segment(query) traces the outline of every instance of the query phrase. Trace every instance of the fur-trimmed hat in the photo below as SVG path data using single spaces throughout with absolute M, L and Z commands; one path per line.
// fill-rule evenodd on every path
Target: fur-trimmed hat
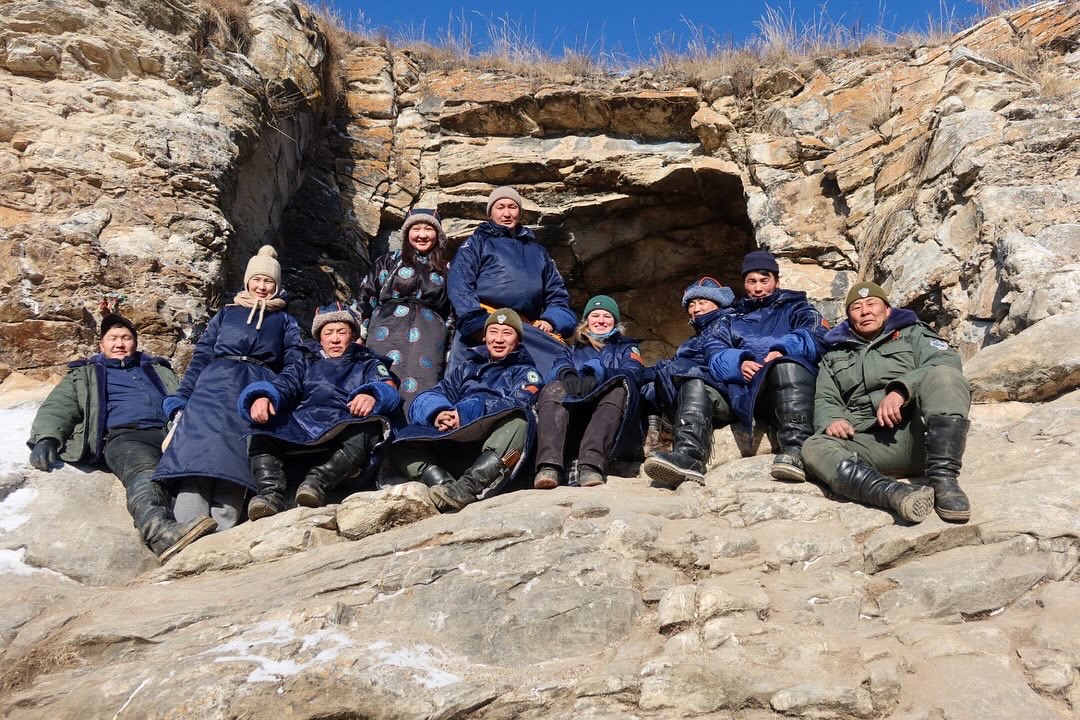
M 273 278 L 280 292 L 281 280 L 281 272 L 280 265 L 277 259 L 277 252 L 272 246 L 264 245 L 259 249 L 258 253 L 249 260 L 244 275 L 244 289 L 246 290 L 249 280 L 256 275 L 263 275 Z
M 523 328 L 521 319 L 517 312 L 509 308 L 501 308 L 492 312 L 488 317 L 484 326 L 485 331 L 490 326 L 494 324 L 506 325 L 512 327 L 516 332 L 519 339 L 523 337 Z
M 728 287 L 723 286 L 720 282 L 710 276 L 706 276 L 688 286 L 684 292 L 682 303 L 685 310 L 693 299 L 704 299 L 712 301 L 720 308 L 730 307 L 735 299 L 733 291 Z
M 440 221 L 438 211 L 434 209 L 414 208 L 408 214 L 401 228 L 401 240 L 403 244 L 408 242 L 408 234 L 411 227 L 419 223 L 427 224 L 436 230 L 437 236 L 437 245 L 444 248 L 447 244 L 447 237 Z
M 779 267 L 775 256 L 770 252 L 763 250 L 754 250 L 744 256 L 740 275 L 744 276 L 750 272 L 769 272 L 779 277 Z
M 487 213 L 490 218 L 493 205 L 500 199 L 507 199 L 511 200 L 517 204 L 519 208 L 523 208 L 523 203 L 522 198 L 518 192 L 513 187 L 507 186 L 502 186 L 493 190 L 489 195 L 487 201 Z
M 873 282 L 867 281 L 855 284 L 848 292 L 845 299 L 845 309 L 849 307 L 855 301 L 869 297 L 875 297 L 881 299 L 888 306 L 892 305 L 885 291 L 877 284 Z
M 135 327 L 129 320 L 118 314 L 114 313 L 110 313 L 102 317 L 100 326 L 99 339 L 104 338 L 105 334 L 116 327 L 123 327 L 130 331 L 133 337 L 137 338 L 137 332 Z
M 608 295 L 598 295 L 589 299 L 586 304 L 581 316 L 582 321 L 586 320 L 588 316 L 592 311 L 600 309 L 609 312 L 613 317 L 616 324 L 621 322 L 620 312 L 616 301 Z
M 360 323 L 354 312 L 348 307 L 339 302 L 334 302 L 317 309 L 312 324 L 312 337 L 318 340 L 323 327 L 329 323 L 340 322 L 349 324 L 358 337 L 360 333 Z

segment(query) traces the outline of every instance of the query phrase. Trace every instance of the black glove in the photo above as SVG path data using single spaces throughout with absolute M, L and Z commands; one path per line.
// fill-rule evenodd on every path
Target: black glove
M 563 380 L 563 384 L 569 395 L 580 396 L 588 395 L 596 386 L 596 380 L 595 376 L 589 375 L 577 375 L 575 372 L 574 375 Z
M 44 438 L 36 442 L 30 454 L 30 464 L 37 469 L 46 472 L 50 470 L 52 465 L 59 462 L 59 457 L 58 452 L 59 445 L 58 441 L 52 438 Z

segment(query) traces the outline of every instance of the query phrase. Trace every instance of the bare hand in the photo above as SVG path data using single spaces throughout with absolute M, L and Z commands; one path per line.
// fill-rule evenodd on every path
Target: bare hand
M 251 406 L 250 413 L 253 423 L 263 424 L 269 421 L 270 417 L 276 415 L 275 409 L 269 398 L 264 397 L 260 397 L 253 402 Z
M 905 402 L 904 396 L 900 392 L 892 391 L 887 394 L 878 407 L 876 415 L 878 424 L 887 428 L 893 428 L 901 422 L 902 418 L 902 408 Z
M 740 366 L 743 378 L 749 383 L 757 373 L 764 365 L 753 360 L 745 360 Z
M 375 398 L 367 394 L 357 394 L 348 404 L 348 408 L 351 414 L 358 417 L 365 417 L 371 413 L 375 405 Z
M 435 419 L 435 428 L 443 432 L 447 432 L 456 429 L 460 426 L 460 419 L 457 410 L 447 410 L 439 413 Z
M 547 333 L 553 333 L 554 329 L 552 325 L 548 321 L 542 320 L 537 320 L 532 323 L 533 326 Z
M 852 439 L 855 435 L 855 429 L 847 419 L 838 419 L 829 424 L 824 431 L 825 434 L 832 437 L 842 439 Z
M 772 361 L 785 355 L 782 351 L 773 350 L 766 355 L 764 359 L 764 364 L 767 364 Z

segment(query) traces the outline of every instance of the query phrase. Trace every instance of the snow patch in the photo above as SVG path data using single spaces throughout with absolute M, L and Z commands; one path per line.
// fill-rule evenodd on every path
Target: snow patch
M 26 547 L 15 549 L 0 549 L 0 575 L 18 575 L 22 576 L 39 575 L 47 575 L 73 582 L 70 578 L 63 574 L 49 569 L 36 567 L 26 564 L 24 560 L 26 552 Z
M 31 488 L 24 487 L 16 490 L 7 496 L 0 504 L 0 532 L 10 533 L 30 520 L 29 515 L 24 513 L 38 496 L 38 490 Z
M 386 666 L 414 671 L 411 677 L 420 685 L 428 689 L 437 689 L 462 682 L 462 678 L 436 667 L 434 655 L 438 654 L 441 661 L 445 663 L 449 660 L 442 652 L 428 645 L 418 645 L 408 648 L 403 648 L 389 652 L 384 652 L 390 643 L 378 642 L 368 646 L 368 650 L 375 652 L 380 662 L 373 667 Z
M 0 408 L 0 477 L 19 471 L 24 471 L 28 467 L 29 449 L 25 442 L 30 436 L 30 430 L 37 411 L 37 407 L 18 406 L 10 408 Z
M 352 645 L 351 641 L 340 633 L 330 630 L 318 630 L 299 637 L 288 623 L 283 621 L 259 622 L 252 631 L 202 653 L 202 655 L 219 655 L 212 662 L 250 662 L 259 666 L 247 676 L 247 682 L 277 682 L 286 677 L 296 675 L 310 668 L 336 660 L 342 649 Z M 292 644 L 299 639 L 302 643 L 297 653 L 311 653 L 324 644 L 329 646 L 318 650 L 312 657 L 302 661 L 290 658 L 280 659 L 253 652 L 255 648 L 267 647 L 271 649 Z

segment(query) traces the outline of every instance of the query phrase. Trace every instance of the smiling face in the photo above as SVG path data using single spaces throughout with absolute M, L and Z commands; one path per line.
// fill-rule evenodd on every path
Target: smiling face
M 779 285 L 777 276 L 767 272 L 750 271 L 744 277 L 744 291 L 746 296 L 757 299 L 764 298 L 774 293 L 777 289 Z
M 520 216 L 520 208 L 517 203 L 509 199 L 504 198 L 496 201 L 492 206 L 490 213 L 491 220 L 496 224 L 510 228 L 515 227 L 518 223 Z
M 427 255 L 435 246 L 438 240 L 438 233 L 434 227 L 424 222 L 417 222 L 409 228 L 408 235 L 408 242 L 416 251 L 419 255 Z
M 588 331 L 594 335 L 599 336 L 605 335 L 615 327 L 615 318 L 609 311 L 602 309 L 597 309 L 592 311 L 587 315 L 586 320 Z
M 704 298 L 694 298 L 688 303 L 687 310 L 691 320 L 695 319 L 699 316 L 715 311 L 719 309 L 719 305 L 712 301 Z
M 891 307 L 878 297 L 868 297 L 856 300 L 847 308 L 847 315 L 851 326 L 855 333 L 864 338 L 871 339 L 877 336 L 881 331 L 887 319 L 891 313 Z
M 137 342 L 136 338 L 131 331 L 124 327 L 118 326 L 110 329 L 99 341 L 99 349 L 107 359 L 124 359 L 132 356 L 136 350 Z
M 501 360 L 515 350 L 519 341 L 517 333 L 512 326 L 493 323 L 486 328 L 484 339 L 491 360 Z
M 320 346 L 327 356 L 334 358 L 342 356 L 351 344 L 355 341 L 356 335 L 354 330 L 350 324 L 343 322 L 329 322 L 321 328 L 319 339 Z
M 274 296 L 277 290 L 277 283 L 272 277 L 262 274 L 255 274 L 247 282 L 246 290 L 257 298 L 266 300 Z

